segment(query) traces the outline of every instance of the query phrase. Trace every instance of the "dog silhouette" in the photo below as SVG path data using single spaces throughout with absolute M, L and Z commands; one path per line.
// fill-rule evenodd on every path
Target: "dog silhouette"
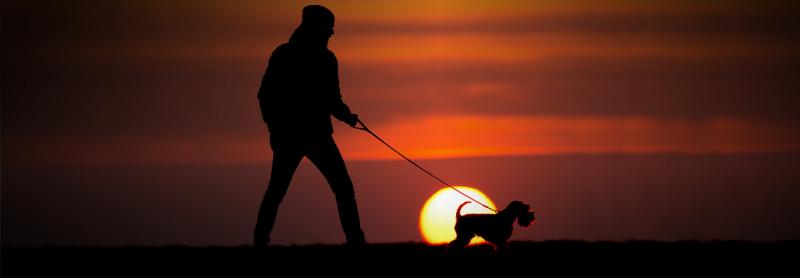
M 513 201 L 504 209 L 494 214 L 473 214 L 461 215 L 461 209 L 471 201 L 468 201 L 461 204 L 456 211 L 456 219 L 455 230 L 458 237 L 449 243 L 448 249 L 452 252 L 457 252 L 467 245 L 473 237 L 479 236 L 495 246 L 498 252 L 505 252 L 508 247 L 508 241 L 512 234 L 515 219 L 519 225 L 523 227 L 528 227 L 535 219 L 534 213 L 529 205 L 519 201 Z

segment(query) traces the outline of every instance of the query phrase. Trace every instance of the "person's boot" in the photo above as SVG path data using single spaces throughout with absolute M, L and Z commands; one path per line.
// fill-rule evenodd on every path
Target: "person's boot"
M 257 236 L 255 236 L 253 240 L 253 246 L 256 248 L 263 248 L 261 249 L 268 247 L 270 241 L 269 237 Z

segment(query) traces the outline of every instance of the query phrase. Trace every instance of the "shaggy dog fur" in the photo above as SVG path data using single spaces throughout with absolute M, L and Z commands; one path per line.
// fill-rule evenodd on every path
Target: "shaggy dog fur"
M 463 206 L 470 202 L 461 203 L 456 213 L 456 220 L 455 230 L 458 237 L 449 244 L 449 250 L 453 252 L 460 251 L 463 247 L 467 245 L 474 236 L 478 236 L 495 245 L 498 252 L 506 252 L 508 245 L 508 241 L 512 234 L 514 220 L 522 227 L 528 227 L 535 219 L 534 213 L 531 210 L 531 206 L 520 201 L 513 201 L 504 209 L 495 214 L 475 214 L 461 215 L 461 210 Z

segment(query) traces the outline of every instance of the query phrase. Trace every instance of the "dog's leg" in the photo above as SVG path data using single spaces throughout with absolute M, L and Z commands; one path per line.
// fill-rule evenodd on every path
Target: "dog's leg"
M 473 236 L 464 236 L 463 234 L 459 234 L 455 240 L 451 241 L 448 247 L 449 252 L 454 253 L 456 253 L 462 250 L 469 243 Z

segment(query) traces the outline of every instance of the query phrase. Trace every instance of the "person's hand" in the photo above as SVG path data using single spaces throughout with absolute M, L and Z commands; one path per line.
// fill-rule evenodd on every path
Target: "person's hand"
M 352 127 L 355 127 L 357 124 L 359 120 L 359 119 L 357 114 L 351 114 L 343 121 Z

